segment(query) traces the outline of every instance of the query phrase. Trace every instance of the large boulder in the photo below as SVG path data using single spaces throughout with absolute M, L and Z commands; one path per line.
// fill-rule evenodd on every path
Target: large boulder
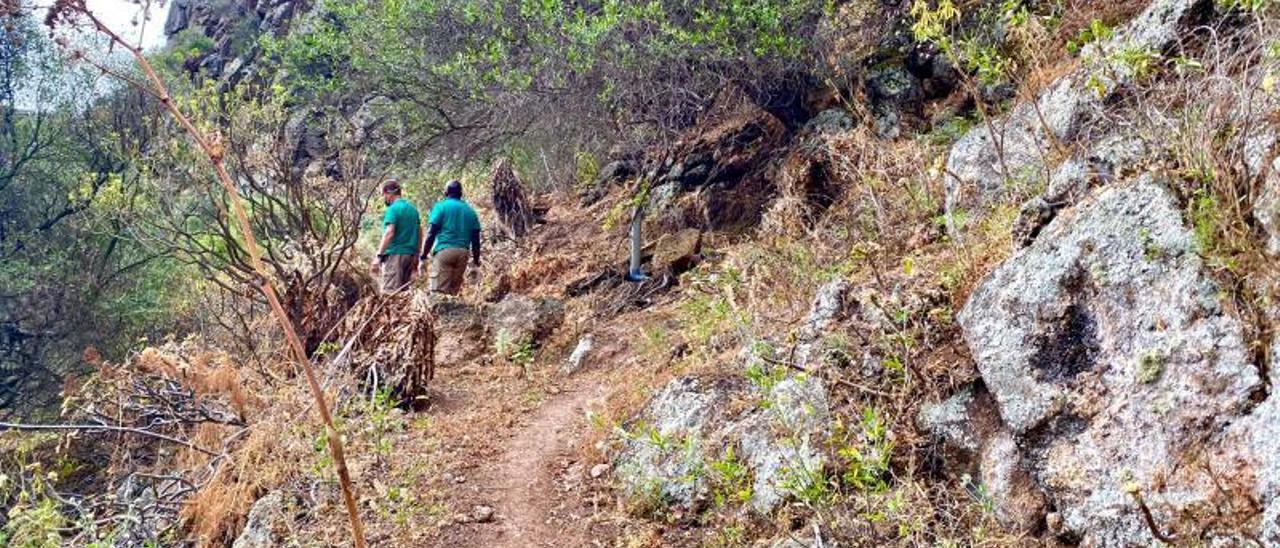
M 687 228 L 672 234 L 666 234 L 662 236 L 655 242 L 651 266 L 655 273 L 666 273 L 676 276 L 693 268 L 701 260 L 702 240 L 702 233 L 699 229 Z
M 1156 177 L 1148 175 L 1103 189 L 1056 217 L 1031 246 L 1013 255 L 979 284 L 958 316 L 966 340 L 1003 421 L 1025 455 L 1026 468 L 1052 499 L 1065 528 L 1094 545 L 1146 545 L 1155 541 L 1148 527 L 1134 515 L 1133 499 L 1126 486 L 1144 486 L 1156 516 L 1165 519 L 1216 497 L 1215 490 L 1196 479 L 1179 480 L 1185 459 L 1249 408 L 1263 384 L 1247 352 L 1239 319 L 1223 311 L 1219 286 L 1205 275 L 1192 232 L 1185 224 L 1173 194 Z

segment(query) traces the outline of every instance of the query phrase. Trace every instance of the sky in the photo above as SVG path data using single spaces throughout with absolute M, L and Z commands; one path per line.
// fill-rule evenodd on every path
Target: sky
M 145 25 L 134 24 L 135 19 L 141 23 L 141 10 L 138 4 L 129 0 L 87 0 L 87 7 L 109 27 L 126 39 L 136 44 L 140 43 L 144 49 L 154 49 L 164 45 L 163 26 L 172 0 L 167 0 L 163 6 L 153 6 L 151 16 Z M 14 105 L 21 111 L 41 110 L 59 104 L 48 98 L 62 96 L 56 90 L 61 87 L 86 85 L 86 80 L 73 76 L 61 76 L 61 72 L 52 79 L 37 78 L 27 80 L 32 84 L 19 89 Z M 87 83 L 94 95 L 103 93 L 119 85 L 108 77 L 97 74 Z M 94 52 L 90 46 L 87 52 L 102 61 L 113 59 L 124 65 L 132 62 L 123 51 L 117 50 L 105 58 L 100 56 L 101 52 Z M 38 0 L 26 5 L 35 9 L 35 18 L 41 25 L 51 0 Z
M 140 6 L 135 2 L 128 0 L 87 0 L 87 6 L 95 14 L 110 28 L 135 44 L 140 42 L 144 49 L 150 49 L 163 45 L 164 39 L 163 26 L 173 0 L 165 1 L 161 7 L 155 0 L 151 1 L 150 18 L 143 24 L 134 24 L 134 22 L 143 23 Z M 43 20 L 44 14 L 51 3 L 49 0 L 38 0 L 32 4 L 37 8 L 38 20 Z
M 127 0 L 87 0 L 87 6 L 105 22 L 113 30 L 135 43 L 141 38 L 141 44 L 147 49 L 162 45 L 164 41 L 163 26 L 172 0 L 165 2 L 163 6 L 152 6 L 150 18 L 145 25 L 135 25 L 131 22 L 137 20 L 142 23 L 140 15 L 141 11 L 138 5 Z

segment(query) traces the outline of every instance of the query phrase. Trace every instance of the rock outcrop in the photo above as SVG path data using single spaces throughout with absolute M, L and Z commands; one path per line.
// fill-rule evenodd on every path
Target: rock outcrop
M 1100 113 L 1104 103 L 1134 78 L 1133 68 L 1114 60 L 1118 53 L 1136 51 L 1161 51 L 1176 44 L 1184 32 L 1202 20 L 1211 3 L 1204 0 L 1156 0 L 1106 42 L 1086 47 L 1081 68 L 1060 78 L 1033 102 L 1020 103 L 1004 116 L 992 121 L 991 127 L 980 123 L 955 143 L 947 158 L 945 209 L 950 215 L 960 210 L 981 207 L 1000 194 L 1011 181 L 1017 184 L 1031 184 L 1049 177 L 1048 168 L 1050 155 L 1081 138 L 1086 127 Z
M 233 86 L 249 76 L 261 52 L 256 40 L 259 35 L 279 36 L 287 32 L 294 18 L 310 9 L 312 2 L 305 0 L 269 0 L 254 2 L 195 0 L 175 0 L 171 5 L 164 26 L 165 36 L 171 40 L 187 29 L 212 39 L 214 44 L 211 50 L 187 62 L 186 68 L 193 72 L 202 72 L 227 86 Z
M 270 548 L 279 546 L 284 543 L 287 524 L 291 521 L 289 506 L 295 502 L 289 500 L 284 491 L 276 490 L 268 493 L 255 502 L 249 512 L 246 524 L 241 533 L 232 544 L 232 548 Z
M 512 343 L 525 342 L 537 345 L 564 321 L 564 304 L 561 300 L 552 298 L 533 298 L 517 294 L 510 294 L 501 301 L 488 307 L 488 316 L 487 327 L 495 337 Z
M 825 386 L 817 377 L 792 375 L 764 385 L 749 385 L 739 380 L 710 381 L 687 376 L 673 380 L 656 395 L 638 418 L 625 427 L 623 446 L 613 464 L 627 494 L 635 500 L 692 509 L 707 501 L 714 482 L 726 480 L 715 476 L 714 462 L 731 462 L 744 469 L 751 479 L 750 508 L 766 516 L 808 483 L 819 479 L 826 460 L 820 446 L 829 434 L 829 415 Z M 729 402 L 746 397 L 760 404 L 735 412 Z
M 1144 521 L 1134 500 L 1141 499 L 1159 524 L 1176 524 L 1203 509 L 1229 504 L 1241 492 L 1194 465 L 1209 451 L 1236 455 L 1235 476 L 1255 478 L 1244 482 L 1266 506 L 1275 501 L 1275 448 L 1267 411 L 1276 405 L 1274 397 L 1253 409 L 1266 387 L 1245 341 L 1241 320 L 1223 309 L 1220 287 L 1206 274 L 1192 230 L 1186 225 L 1174 195 L 1157 176 L 1147 175 L 1095 190 L 1073 207 L 1059 213 L 1030 245 L 1012 256 L 980 283 L 957 318 L 981 374 L 981 387 L 972 387 L 939 404 L 925 408 L 918 422 L 950 446 L 949 460 L 965 469 L 974 471 L 993 500 L 997 515 L 1008 526 L 1032 532 L 1045 523 L 1054 533 L 1077 537 L 1090 546 L 1146 545 L 1157 541 L 1156 533 Z

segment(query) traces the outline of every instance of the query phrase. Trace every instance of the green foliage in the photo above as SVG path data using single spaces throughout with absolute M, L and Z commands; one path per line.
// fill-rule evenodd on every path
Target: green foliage
M 194 278 L 164 249 L 152 246 L 121 219 L 123 212 L 153 211 L 154 204 L 139 188 L 140 172 L 135 161 L 138 150 L 151 145 L 152 127 L 145 121 L 148 114 L 128 92 L 97 93 L 92 75 L 61 65 L 54 47 L 27 17 L 8 19 L 0 33 L 0 220 L 0 339 L 0 372 L 33 380 L 16 398 L 5 389 L 0 397 L 0 407 L 15 407 L 21 415 L 55 410 L 62 375 L 79 371 L 84 365 L 80 357 L 85 347 L 94 346 L 108 359 L 118 359 L 143 336 L 159 337 L 190 300 L 182 281 Z
M 1147 228 L 1143 227 L 1139 231 L 1138 237 L 1143 247 L 1144 254 L 1144 258 L 1149 261 L 1156 261 L 1161 259 L 1167 255 L 1166 251 L 1157 243 Z
M 726 80 L 748 84 L 786 77 L 795 69 L 812 66 L 809 48 L 821 17 L 834 7 L 826 0 L 657 0 L 645 2 L 606 0 L 584 4 L 557 0 L 482 0 L 467 2 L 357 0 L 325 4 L 303 22 L 309 31 L 264 40 L 264 48 L 297 98 L 339 103 L 342 97 L 378 95 L 393 98 L 387 123 L 410 130 L 400 133 L 434 146 L 489 154 L 533 135 L 567 172 L 566 180 L 574 177 L 574 155 L 620 137 L 616 130 L 649 134 L 654 129 L 678 129 L 720 92 Z M 574 116 L 564 116 L 565 108 L 575 109 Z
M 513 364 L 526 369 L 534 362 L 536 355 L 536 349 L 532 341 L 527 337 L 515 337 L 505 329 L 499 331 L 495 339 L 495 349 L 497 354 Z
M 838 456 L 847 464 L 842 478 L 845 484 L 863 492 L 880 493 L 889 489 L 888 476 L 893 447 L 893 443 L 889 438 L 888 423 L 880 417 L 874 408 L 869 407 L 864 409 L 859 425 L 859 431 L 850 435 L 851 441 L 838 449 Z
M 1105 41 L 1111 39 L 1114 35 L 1114 30 L 1109 26 L 1097 19 L 1094 19 L 1071 40 L 1066 44 L 1066 48 L 1069 53 L 1073 55 L 1078 55 L 1088 45 L 1097 42 Z
M 918 42 L 934 44 L 955 64 L 972 74 L 980 85 L 993 86 L 1007 83 L 1016 71 L 1031 61 L 1015 49 L 1020 41 L 1023 47 L 1037 39 L 1034 29 L 1038 28 L 1043 17 L 1033 13 L 1022 1 L 1010 0 L 985 6 L 970 15 L 976 21 L 962 29 L 961 23 L 966 17 L 953 0 L 937 0 L 932 7 L 930 0 L 915 0 L 910 9 L 912 35 Z
M 1216 0 L 1216 5 L 1225 11 L 1235 11 L 1247 13 L 1259 13 L 1264 11 L 1275 4 L 1274 0 Z
M 744 464 L 736 455 L 733 447 L 729 446 L 721 458 L 712 462 L 710 468 L 712 475 L 712 493 L 717 507 L 723 507 L 728 504 L 744 504 L 753 497 L 753 476 L 749 467 Z
M 1190 203 L 1190 215 L 1193 225 L 1193 234 L 1201 255 L 1211 256 L 1219 251 L 1219 234 L 1225 221 L 1220 207 L 1214 193 L 1203 187 L 1198 189 L 1193 193 Z
M 9 547 L 19 548 L 56 548 L 63 543 L 59 532 L 66 524 L 66 520 L 59 510 L 57 503 L 52 498 L 42 497 L 36 500 L 21 501 L 10 510 L 8 516 L 8 523 L 5 524 L 3 536 Z
M 749 318 L 743 310 L 736 304 L 734 296 L 736 291 L 742 284 L 741 273 L 731 268 L 727 268 L 723 271 L 712 275 L 694 273 L 692 282 L 706 290 L 695 292 L 686 300 L 681 303 L 683 329 L 694 347 L 701 348 L 709 346 L 714 338 L 718 335 L 740 330 L 746 326 Z
M 364 407 L 363 412 L 363 420 L 380 461 L 390 457 L 394 448 L 394 439 L 389 435 L 405 430 L 404 415 L 397 409 L 401 402 L 395 398 L 390 388 L 384 388 L 377 391 Z
M 814 462 L 809 462 L 803 459 L 798 460 L 780 470 L 781 477 L 778 483 L 779 489 L 799 502 L 813 508 L 820 508 L 829 505 L 834 498 L 835 493 L 821 466 Z
M 600 170 L 599 162 L 596 156 L 588 152 L 580 151 L 575 156 L 575 175 L 574 180 L 577 186 L 585 186 L 594 182 L 598 175 Z

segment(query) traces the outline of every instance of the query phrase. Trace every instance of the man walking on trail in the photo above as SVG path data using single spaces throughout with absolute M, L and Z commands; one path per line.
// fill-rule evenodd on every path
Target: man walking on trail
M 401 196 L 401 188 L 397 179 L 389 179 L 384 184 L 382 190 L 384 201 L 388 206 L 383 219 L 384 231 L 375 261 L 371 268 L 376 272 L 381 271 L 382 290 L 384 294 L 395 293 L 407 288 L 418 272 L 418 265 L 416 259 L 419 254 L 422 237 L 422 228 L 420 215 L 417 209 Z
M 446 185 L 445 198 L 433 206 L 429 216 L 430 229 L 423 247 L 422 261 L 426 261 L 428 251 L 433 258 L 431 268 L 431 291 L 457 296 L 462 286 L 467 268 L 468 247 L 474 267 L 479 267 L 481 252 L 480 236 L 481 228 L 478 216 L 473 208 L 462 200 L 462 184 L 454 179 Z

